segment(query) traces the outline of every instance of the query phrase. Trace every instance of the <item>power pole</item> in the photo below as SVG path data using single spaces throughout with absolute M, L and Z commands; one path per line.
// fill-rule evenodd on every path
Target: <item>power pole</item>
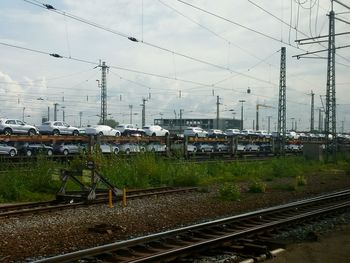
M 79 125 L 80 123 L 79 127 L 83 126 L 82 125 L 82 117 L 83 113 L 81 110 L 79 113 L 80 120 Z
M 147 100 L 148 99 L 143 98 L 142 101 L 142 105 L 141 103 L 142 109 L 142 127 L 146 126 L 145 125 L 145 109 L 146 111 L 145 107 L 145 104 Z
M 60 107 L 62 108 L 62 119 L 64 123 L 65 121 L 65 109 L 64 111 L 65 107 L 65 106 Z
M 332 8 L 329 14 L 329 25 L 328 48 L 327 73 L 326 105 L 325 114 L 325 126 L 326 148 L 326 160 L 330 159 L 328 158 L 331 153 L 335 162 L 336 156 L 336 152 L 337 148 L 336 141 L 336 108 L 335 85 L 335 15 L 333 9 L 333 1 L 331 1 Z M 333 138 L 328 138 L 330 134 Z
M 57 121 L 57 110 L 58 112 L 57 107 L 59 104 L 58 103 L 54 103 L 54 121 Z
M 217 114 L 216 119 L 216 128 L 219 129 L 219 110 L 220 100 L 219 96 L 217 96 L 217 100 L 216 104 L 217 108 L 217 113 L 216 116 Z
M 350 6 L 343 3 L 339 0 L 331 0 L 331 10 L 329 14 L 329 30 L 328 35 L 321 36 L 296 40 L 300 44 L 311 44 L 324 42 L 328 42 L 328 47 L 327 49 L 310 52 L 293 56 L 299 59 L 303 57 L 308 58 L 310 54 L 314 54 L 327 51 L 328 52 L 327 61 L 327 73 L 326 96 L 325 119 L 325 124 L 326 154 L 326 160 L 329 160 L 331 154 L 333 161 L 336 161 L 337 142 L 336 135 L 336 108 L 335 85 L 335 50 L 342 48 L 348 48 L 350 45 L 338 46 L 337 48 L 335 45 L 335 35 L 341 35 L 348 34 L 348 32 L 335 33 L 335 19 L 342 22 L 349 24 L 349 22 L 340 18 L 335 18 L 335 14 L 333 8 L 334 2 L 350 10 Z M 328 37 L 328 40 L 322 40 Z M 303 43 L 303 41 L 307 41 Z
M 48 121 L 50 121 L 50 107 L 48 105 L 48 115 L 47 113 L 48 117 Z
M 311 118 L 310 122 L 311 120 L 310 127 L 310 132 L 313 132 L 314 130 L 314 97 L 315 93 L 314 95 L 313 91 L 311 91 Z
M 101 85 L 98 85 L 101 89 L 101 102 L 100 123 L 104 125 L 106 124 L 107 116 L 107 86 L 106 77 L 107 71 L 109 68 L 104 61 L 103 63 L 102 61 L 102 66 L 101 64 L 98 66 L 96 67 L 100 67 L 102 70 L 101 81 Z M 97 83 L 99 84 L 99 82 Z
M 133 111 L 132 113 L 133 107 L 133 105 L 129 105 L 130 113 L 130 124 L 132 124 L 132 117 Z
M 280 75 L 279 94 L 278 115 L 278 125 L 277 129 L 278 135 L 277 134 L 279 152 L 280 154 L 285 155 L 285 147 L 286 125 L 286 48 L 282 46 L 281 51 L 281 56 Z
M 268 133 L 270 133 L 270 121 L 272 116 L 268 116 Z
M 244 128 L 243 123 L 243 102 L 244 104 L 245 100 L 239 100 L 239 101 L 241 104 L 241 125 L 240 130 L 243 130 L 243 126 Z
M 179 113 L 180 123 L 180 135 L 182 132 L 182 119 L 183 109 L 180 109 L 180 115 Z
M 322 108 L 319 108 L 319 116 L 318 131 L 321 133 L 323 130 L 323 123 Z

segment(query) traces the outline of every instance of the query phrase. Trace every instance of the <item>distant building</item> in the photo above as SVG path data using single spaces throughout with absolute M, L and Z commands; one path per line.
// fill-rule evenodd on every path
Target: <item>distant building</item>
M 224 118 L 220 118 L 217 126 L 217 119 L 200 119 L 196 118 L 178 119 L 167 119 L 161 118 L 163 119 L 154 119 L 154 124 L 159 125 L 168 130 L 173 134 L 182 133 L 186 127 L 200 127 L 206 130 L 211 129 L 215 129 L 217 128 L 222 130 L 231 129 L 240 129 L 241 123 L 241 119 Z

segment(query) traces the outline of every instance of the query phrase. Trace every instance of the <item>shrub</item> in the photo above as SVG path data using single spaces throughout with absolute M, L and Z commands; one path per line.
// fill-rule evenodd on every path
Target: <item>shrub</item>
M 252 181 L 249 186 L 249 192 L 258 193 L 262 193 L 266 192 L 266 184 L 260 180 L 256 179 Z
M 233 183 L 225 183 L 219 190 L 220 195 L 221 199 L 231 201 L 235 201 L 239 199 L 240 197 L 240 190 L 239 186 Z
M 305 186 L 307 184 L 307 180 L 304 175 L 300 175 L 296 177 L 296 185 L 299 186 Z

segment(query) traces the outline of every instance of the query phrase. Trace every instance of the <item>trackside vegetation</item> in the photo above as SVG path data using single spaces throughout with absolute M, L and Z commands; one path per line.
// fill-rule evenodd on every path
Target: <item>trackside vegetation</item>
M 240 198 L 241 189 L 239 185 L 246 184 L 248 192 L 259 193 L 264 193 L 269 185 L 278 179 L 289 178 L 292 183 L 273 186 L 281 190 L 294 191 L 307 184 L 307 176 L 311 174 L 325 174 L 336 169 L 350 175 L 350 155 L 340 156 L 336 164 L 305 160 L 301 157 L 291 157 L 270 159 L 266 161 L 252 162 L 237 161 L 229 162 L 224 161 L 195 163 L 183 160 L 168 160 L 152 154 L 142 154 L 128 158 L 123 158 L 119 156 L 106 156 L 96 152 L 92 157 L 99 172 L 118 188 L 141 188 L 165 186 L 198 186 L 202 189 L 217 185 L 219 197 L 225 200 L 236 200 Z M 75 157 L 70 163 L 57 163 L 43 156 L 39 157 L 37 161 L 20 167 L 14 163 L 3 163 L 0 172 L 0 203 L 8 202 L 37 201 L 54 199 L 60 184 L 57 174 L 58 169 L 67 169 L 81 175 L 87 160 L 86 154 Z M 74 185 L 70 184 L 70 190 L 77 190 Z

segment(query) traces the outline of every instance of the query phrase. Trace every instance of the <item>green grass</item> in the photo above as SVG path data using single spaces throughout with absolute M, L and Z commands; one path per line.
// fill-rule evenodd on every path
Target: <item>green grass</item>
M 95 153 L 91 158 L 95 163 L 98 171 L 118 188 L 140 188 L 166 186 L 199 186 L 205 190 L 212 185 L 221 185 L 222 196 L 234 196 L 225 199 L 236 199 L 235 186 L 241 182 L 248 182 L 250 192 L 265 192 L 267 186 L 271 185 L 271 188 L 291 191 L 307 183 L 306 176 L 310 174 L 321 174 L 338 169 L 350 174 L 350 159 L 349 155 L 344 156 L 337 164 L 330 164 L 314 161 L 307 161 L 300 157 L 277 158 L 263 162 L 229 162 L 203 163 L 194 163 L 178 160 L 167 160 L 153 154 L 141 154 L 127 158 L 113 155 L 105 156 L 100 153 Z M 18 168 L 14 165 L 4 164 L 6 168 L 1 170 L 0 177 L 0 202 L 46 200 L 54 197 L 61 183 L 52 177 L 53 171 L 63 168 L 69 169 L 81 175 L 87 161 L 87 155 L 76 156 L 67 167 L 40 156 L 38 161 L 32 163 L 27 167 Z M 277 185 L 273 182 L 282 178 L 289 178 L 294 182 L 284 185 Z M 68 183 L 68 190 L 78 189 L 74 184 Z

